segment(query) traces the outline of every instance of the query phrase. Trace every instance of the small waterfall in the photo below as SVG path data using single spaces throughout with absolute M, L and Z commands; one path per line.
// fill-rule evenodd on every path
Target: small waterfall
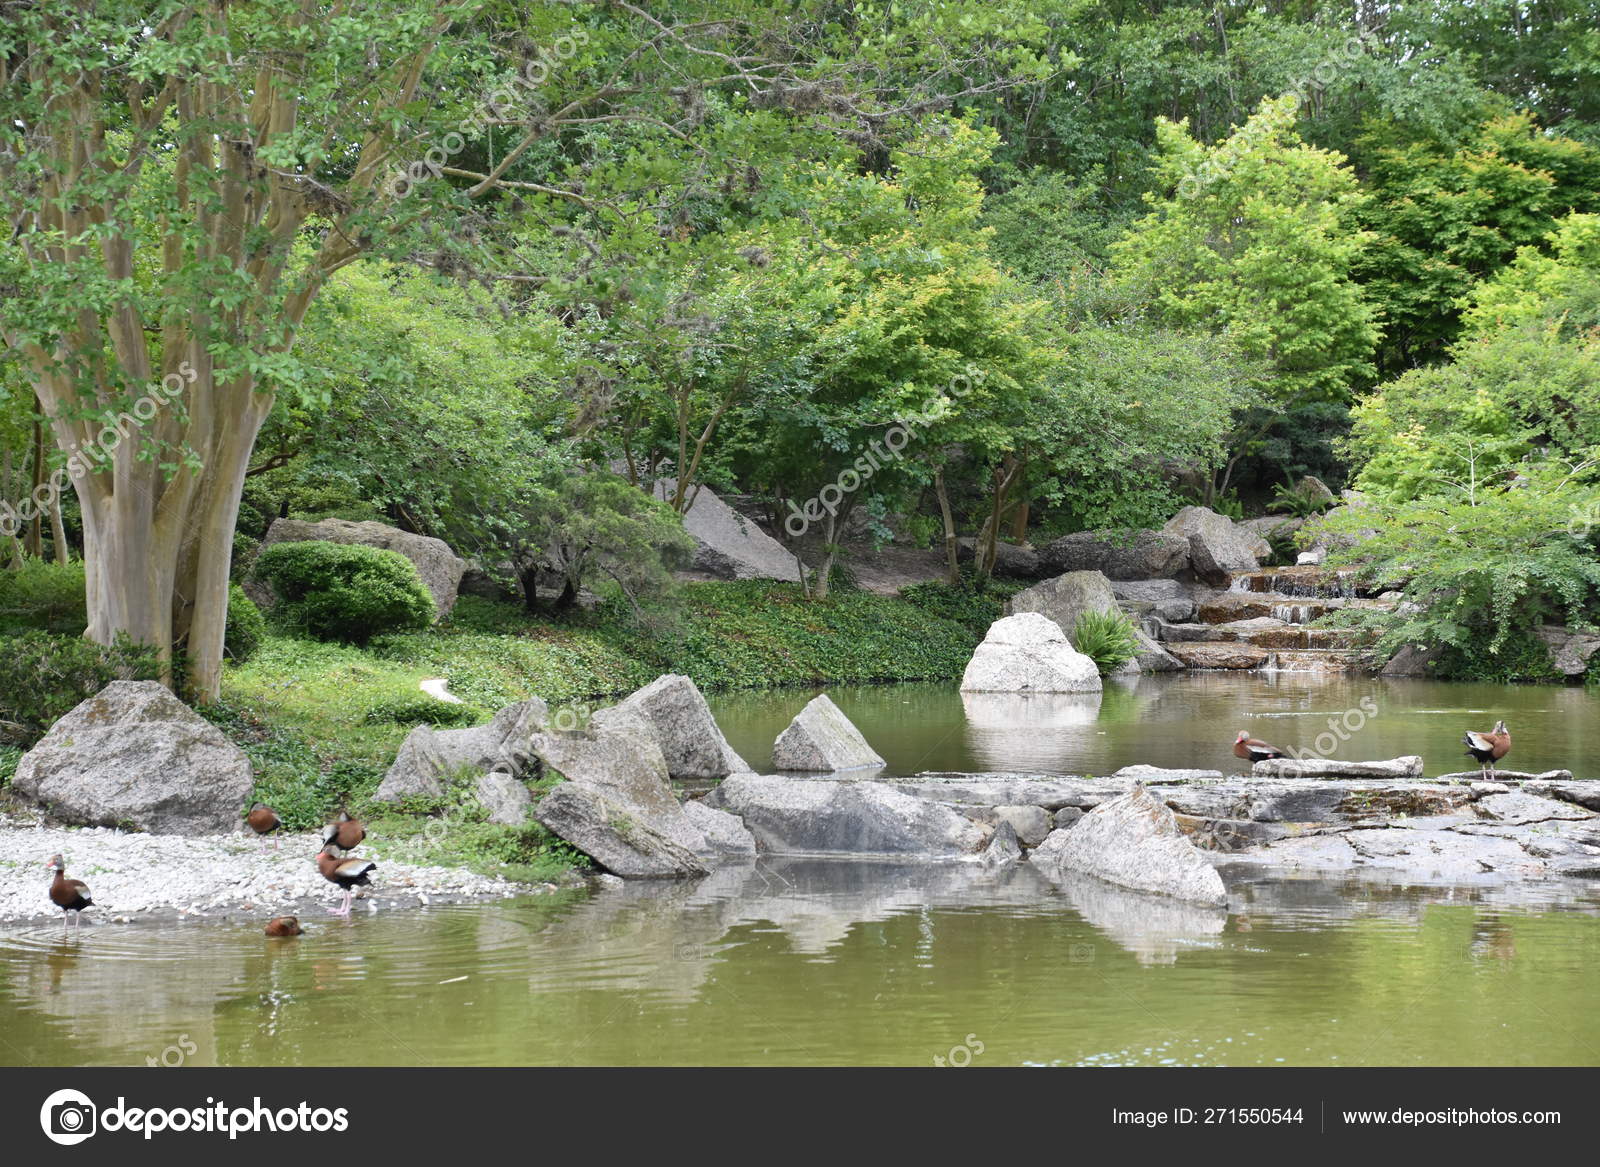
M 1317 610 L 1317 606 L 1305 604 L 1276 604 L 1271 607 L 1270 613 L 1273 619 L 1277 619 L 1289 624 L 1298 625 L 1306 624 L 1314 617 L 1313 613 Z

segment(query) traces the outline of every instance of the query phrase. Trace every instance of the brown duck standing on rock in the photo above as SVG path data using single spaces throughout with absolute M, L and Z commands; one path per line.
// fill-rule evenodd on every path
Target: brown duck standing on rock
M 1249 737 L 1246 731 L 1239 731 L 1233 747 L 1234 756 L 1252 763 L 1260 761 L 1285 757 L 1284 752 L 1266 742 Z
M 1479 762 L 1481 771 L 1488 775 L 1493 775 L 1496 763 L 1507 755 L 1511 747 L 1511 736 L 1503 720 L 1496 722 L 1494 729 L 1488 733 L 1467 730 L 1462 739 L 1467 754 Z
M 315 859 L 322 877 L 344 890 L 344 898 L 340 908 L 329 910 L 330 914 L 349 917 L 353 902 L 353 889 L 358 886 L 368 886 L 371 874 L 377 870 L 377 865 L 372 861 L 353 857 L 339 858 L 333 854 L 335 843 L 327 843 Z
M 280 817 L 272 808 L 260 802 L 255 802 L 246 815 L 246 823 L 263 841 L 267 835 L 277 833 L 283 827 Z M 280 840 L 274 838 L 274 850 L 278 849 Z
M 47 868 L 55 873 L 49 891 L 49 897 L 52 903 L 63 911 L 64 938 L 66 934 L 69 917 L 66 913 L 76 913 L 76 928 L 81 929 L 81 911 L 93 905 L 88 886 L 81 880 L 66 878 L 64 860 L 59 853 L 50 858 Z
M 332 845 L 347 855 L 364 841 L 366 832 L 363 824 L 349 815 L 347 811 L 341 810 L 337 820 L 326 828 L 323 835 L 324 846 Z

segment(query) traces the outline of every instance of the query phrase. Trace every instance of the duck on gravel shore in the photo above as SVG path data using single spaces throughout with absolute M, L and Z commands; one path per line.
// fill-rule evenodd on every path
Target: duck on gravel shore
M 76 913 L 76 929 L 81 930 L 82 911 L 93 904 L 88 886 L 81 880 L 66 878 L 64 861 L 60 853 L 51 857 L 47 866 L 55 874 L 48 893 L 51 901 L 63 911 L 64 939 L 67 933 L 69 913 Z
M 281 818 L 274 809 L 261 802 L 255 802 L 245 817 L 246 824 L 264 841 L 266 836 L 280 831 L 282 824 Z M 280 840 L 274 837 L 274 850 L 278 849 Z
M 316 858 L 317 866 L 324 878 L 340 887 L 345 894 L 340 909 L 329 909 L 330 914 L 346 917 L 350 917 L 353 901 L 353 889 L 358 886 L 369 886 L 371 874 L 377 870 L 377 864 L 372 861 L 354 857 L 340 858 L 334 855 L 335 844 L 329 841 Z

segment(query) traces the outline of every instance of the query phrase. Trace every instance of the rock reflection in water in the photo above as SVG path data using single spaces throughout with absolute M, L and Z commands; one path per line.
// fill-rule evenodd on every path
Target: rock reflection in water
M 1034 769 L 1060 771 L 1070 769 L 1071 760 L 1084 755 L 1084 738 L 1093 735 L 1102 704 L 1101 693 L 1057 694 L 962 693 L 967 751 L 985 769 Z

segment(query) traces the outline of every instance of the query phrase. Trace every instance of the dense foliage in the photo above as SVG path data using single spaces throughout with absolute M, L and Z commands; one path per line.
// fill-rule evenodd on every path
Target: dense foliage
M 312 541 L 277 543 L 262 550 L 255 562 L 253 576 L 270 587 L 276 598 L 271 614 L 278 627 L 300 631 L 317 638 L 364 644 L 378 633 L 425 627 L 433 621 L 436 611 L 433 598 L 410 561 L 396 552 L 369 547 Z
M 155 650 L 123 640 L 105 647 L 75 635 L 59 635 L 33 630 L 17 636 L 0 637 L 0 737 L 13 744 L 30 744 L 42 736 L 55 720 L 115 680 L 150 680 L 159 676 L 159 664 Z

